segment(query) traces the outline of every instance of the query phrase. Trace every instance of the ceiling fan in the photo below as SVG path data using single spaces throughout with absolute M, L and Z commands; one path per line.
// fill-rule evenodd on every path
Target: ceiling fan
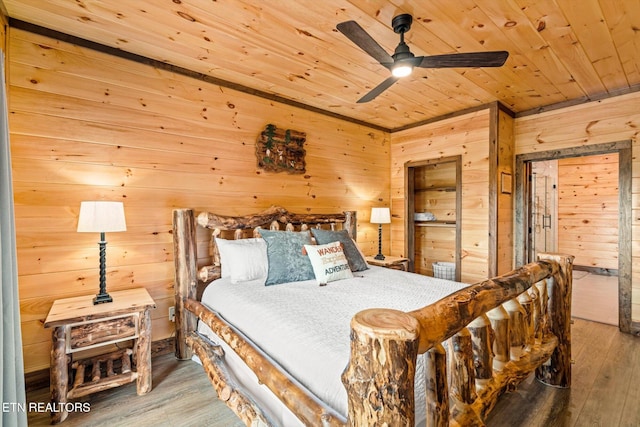
M 356 102 L 359 103 L 369 102 L 393 85 L 397 80 L 410 74 L 414 67 L 425 68 L 489 67 L 499 67 L 504 64 L 509 54 L 507 51 L 496 51 L 447 54 L 415 57 L 404 40 L 404 35 L 411 27 L 413 17 L 409 14 L 402 14 L 392 18 L 392 25 L 394 32 L 400 34 L 400 41 L 393 55 L 389 55 L 356 21 L 348 21 L 337 24 L 337 29 L 359 47 L 385 67 L 393 74 Z

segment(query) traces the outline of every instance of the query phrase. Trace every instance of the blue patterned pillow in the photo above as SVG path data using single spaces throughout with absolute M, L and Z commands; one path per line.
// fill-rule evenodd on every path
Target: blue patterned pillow
M 273 285 L 282 283 L 293 282 L 308 280 L 313 280 L 315 277 L 312 265 L 308 257 L 303 252 L 304 244 L 312 244 L 311 236 L 308 231 L 300 232 L 260 230 L 260 234 L 267 244 L 268 272 L 265 285 Z
M 359 249 L 349 235 L 347 230 L 337 230 L 337 231 L 317 229 L 310 229 L 316 241 L 316 243 L 320 245 L 338 241 L 342 243 L 344 248 L 344 252 L 352 272 L 363 271 L 369 268 Z

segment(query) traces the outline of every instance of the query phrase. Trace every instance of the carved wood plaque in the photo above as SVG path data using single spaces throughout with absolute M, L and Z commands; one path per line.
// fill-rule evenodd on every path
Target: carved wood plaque
M 268 124 L 265 129 L 259 136 L 256 143 L 256 152 L 258 167 L 270 172 L 285 172 L 293 174 L 300 174 L 305 173 L 306 169 L 305 159 L 306 151 L 303 147 L 307 137 L 305 133 L 289 129 L 285 130 L 277 128 L 274 124 Z

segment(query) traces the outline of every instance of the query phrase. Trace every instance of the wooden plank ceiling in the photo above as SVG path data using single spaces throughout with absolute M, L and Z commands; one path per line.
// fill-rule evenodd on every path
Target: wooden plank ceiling
M 547 106 L 637 90 L 640 85 L 640 1 L 636 0 L 293 0 L 260 1 L 256 0 L 1 0 L 13 20 L 26 22 L 197 72 L 241 86 L 392 130 L 465 109 L 499 100 L 515 112 L 525 112 Z M 390 54 L 400 40 L 391 27 L 392 18 L 401 13 L 412 13 L 415 22 L 405 39 L 416 56 L 461 52 L 507 50 L 511 54 L 502 68 L 418 69 L 369 103 L 357 104 L 359 98 L 388 77 L 389 72 L 335 29 L 337 23 L 354 19 Z

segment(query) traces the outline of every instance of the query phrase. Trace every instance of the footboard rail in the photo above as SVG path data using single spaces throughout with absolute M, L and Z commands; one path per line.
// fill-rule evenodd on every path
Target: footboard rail
M 412 426 L 415 422 L 414 376 L 418 354 L 427 353 L 426 403 L 427 426 L 446 426 L 450 425 L 481 426 L 485 417 L 503 392 L 512 388 L 535 371 L 538 379 L 545 383 L 560 387 L 569 387 L 571 383 L 571 361 L 570 312 L 573 256 L 557 254 L 539 254 L 539 260 L 507 274 L 467 287 L 433 304 L 411 312 L 383 309 L 369 309 L 356 314 L 351 323 L 351 359 L 342 379 L 348 392 L 349 426 L 395 425 Z
M 187 299 L 184 306 L 186 310 L 197 315 L 199 319 L 209 326 L 214 332 L 233 348 L 235 353 L 251 368 L 260 382 L 266 386 L 306 425 L 333 427 L 342 427 L 346 424 L 334 414 L 329 412 L 313 398 L 296 384 L 279 369 L 274 366 L 266 357 L 237 333 L 225 322 L 201 303 L 192 299 Z M 212 344 L 206 345 L 208 340 L 196 332 L 192 332 L 187 338 L 187 342 L 200 358 L 204 355 L 206 361 L 202 363 L 210 366 L 204 366 L 220 398 L 248 425 L 274 425 L 255 403 L 249 398 L 250 394 L 242 390 L 240 386 L 229 380 L 229 376 L 225 375 L 224 352 L 219 346 L 214 346 L 214 351 L 209 350 Z

